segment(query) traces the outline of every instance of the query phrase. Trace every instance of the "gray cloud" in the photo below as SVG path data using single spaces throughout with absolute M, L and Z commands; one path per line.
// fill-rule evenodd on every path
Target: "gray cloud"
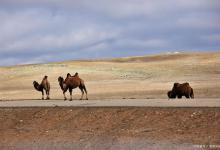
M 209 0 L 169 0 L 165 1 L 159 0 L 86 0 L 76 1 L 40 0 L 36 1 L 30 0 L 20 0 L 16 1 L 10 0 L 0 0 L 0 65 L 8 65 L 57 61 L 69 59 L 81 59 L 107 57 L 116 57 L 147 54 L 170 51 L 187 50 L 199 50 L 203 51 L 208 50 L 220 50 L 220 43 L 219 39 L 220 35 L 219 19 L 220 9 L 220 2 L 217 0 L 207 1 Z

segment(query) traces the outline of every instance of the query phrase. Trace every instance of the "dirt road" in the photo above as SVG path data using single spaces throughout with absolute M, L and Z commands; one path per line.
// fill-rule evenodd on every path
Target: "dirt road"
M 220 99 L 174 99 L 170 100 L 166 99 L 121 99 L 116 100 L 75 100 L 71 101 L 67 100 L 68 101 L 60 100 L 30 100 L 4 101 L 0 101 L 0 107 L 54 107 L 58 106 L 63 107 L 220 107 Z

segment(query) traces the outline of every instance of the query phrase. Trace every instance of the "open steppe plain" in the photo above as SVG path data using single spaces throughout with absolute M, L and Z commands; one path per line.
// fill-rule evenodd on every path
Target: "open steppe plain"
M 219 105 L 220 97 L 220 52 L 214 52 L 212 53 L 190 53 L 164 54 L 151 56 L 120 58 L 114 59 L 79 61 L 70 61 L 55 63 L 28 65 L 5 67 L 0 67 L 0 103 L 26 101 L 32 100 L 35 102 L 41 99 L 41 93 L 34 90 L 32 83 L 34 80 L 41 81 L 44 75 L 47 75 L 51 84 L 51 97 L 53 104 L 55 100 L 54 106 L 10 107 L 0 107 L 0 149 L 96 149 L 138 149 L 220 149 L 220 109 Z M 63 101 L 63 96 L 58 84 L 57 78 L 61 76 L 65 77 L 67 73 L 75 74 L 73 73 L 78 72 L 81 78 L 84 79 L 88 90 L 89 101 L 77 101 L 80 97 L 80 90 L 76 89 L 73 95 L 74 98 L 73 103 L 78 103 L 78 106 L 60 106 L 55 104 Z M 193 88 L 196 99 L 168 100 L 166 95 L 167 91 L 171 89 L 174 82 L 189 82 Z M 109 101 L 114 101 L 126 102 L 125 106 L 106 106 Z M 101 107 L 82 105 L 86 103 L 93 103 L 99 101 L 103 102 L 105 107 Z M 132 106 L 130 101 L 139 102 L 149 102 L 149 106 Z M 52 102 L 44 100 L 43 105 Z M 67 104 L 72 102 L 66 101 Z
M 56 63 L 29 65 L 6 67 L 0 67 L 0 100 L 36 99 L 41 99 L 41 93 L 34 90 L 32 83 L 34 80 L 41 82 L 44 75 L 47 75 L 51 84 L 51 99 L 63 99 L 63 96 L 57 80 L 59 76 L 66 77 L 67 72 L 73 74 L 78 71 L 80 77 L 85 80 L 85 83 L 89 93 L 89 99 L 125 99 L 129 98 L 138 99 L 144 99 L 167 98 L 166 92 L 171 89 L 174 82 L 189 82 L 192 87 L 193 87 L 196 98 L 220 98 L 220 55 L 219 51 L 214 53 L 190 53 L 168 54 L 138 57 L 133 57 L 101 60 L 79 61 L 69 61 Z M 73 99 L 79 99 L 81 94 L 79 89 L 73 90 Z

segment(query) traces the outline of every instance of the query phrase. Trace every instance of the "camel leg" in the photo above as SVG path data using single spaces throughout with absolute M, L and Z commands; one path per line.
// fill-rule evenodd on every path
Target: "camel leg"
M 87 93 L 86 91 L 86 100 L 88 100 Z
M 87 93 L 86 94 L 86 100 L 88 100 Z
M 64 100 L 67 100 L 65 93 L 65 91 L 63 92 L 64 98 Z
M 186 94 L 185 96 L 188 100 L 190 97 L 190 96 Z
M 193 100 L 194 97 L 193 88 L 192 90 L 191 88 L 190 96 Z
M 88 100 L 87 93 L 87 91 L 85 86 L 84 84 L 83 88 L 86 94 L 86 100 Z
M 50 99 L 50 91 L 48 89 L 48 99 Z
M 46 89 L 47 98 L 45 99 L 50 99 L 49 95 L 49 91 L 47 90 Z
M 72 101 L 72 89 L 69 89 L 70 95 L 70 101 Z
M 67 98 L 65 94 L 68 89 L 69 88 L 64 88 L 66 89 L 63 89 L 64 101 L 68 99 Z
M 178 95 L 178 98 L 181 99 L 182 97 L 182 95 Z
M 81 100 L 83 99 L 84 92 L 83 89 L 84 88 L 80 86 L 79 88 L 80 88 L 82 94 L 81 95 L 80 101 Z
M 44 91 L 42 89 L 42 100 L 44 100 Z

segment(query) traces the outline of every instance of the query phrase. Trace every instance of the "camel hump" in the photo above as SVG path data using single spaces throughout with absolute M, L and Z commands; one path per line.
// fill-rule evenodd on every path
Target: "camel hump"
M 69 73 L 67 73 L 67 77 L 71 77 L 71 74 Z
M 175 82 L 173 86 L 174 87 L 178 87 L 180 84 L 181 83 Z
M 183 84 L 187 85 L 185 86 L 189 86 L 189 83 L 187 82 Z
M 74 77 L 79 77 L 78 73 L 77 71 L 74 75 Z
M 80 77 L 78 76 L 78 72 L 77 72 L 72 76 L 71 75 L 70 73 L 67 73 L 67 78 L 70 77 Z

